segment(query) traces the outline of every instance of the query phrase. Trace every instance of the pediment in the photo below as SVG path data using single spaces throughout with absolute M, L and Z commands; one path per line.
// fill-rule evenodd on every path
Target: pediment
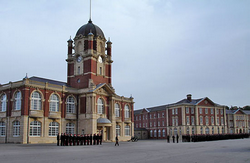
M 115 93 L 113 89 L 109 86 L 106 84 L 100 84 L 102 85 L 97 85 L 96 89 L 93 91 L 93 92 L 97 94 L 106 96 L 115 95 Z
M 215 106 L 215 103 L 213 101 L 206 97 L 206 98 L 203 99 L 196 105 L 201 106 L 212 106 L 210 107 Z

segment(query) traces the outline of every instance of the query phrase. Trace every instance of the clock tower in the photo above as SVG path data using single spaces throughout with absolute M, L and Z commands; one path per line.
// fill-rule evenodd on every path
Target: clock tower
M 96 85 L 101 83 L 105 83 L 111 85 L 111 65 L 113 61 L 111 59 L 111 46 L 112 42 L 109 40 L 107 41 L 102 30 L 96 25 L 92 23 L 91 18 L 87 24 L 80 27 L 76 34 L 74 41 L 70 38 L 68 41 L 68 58 L 66 59 L 68 66 L 67 80 L 67 84 L 72 87 L 80 89 L 89 87 L 89 83 L 92 82 Z

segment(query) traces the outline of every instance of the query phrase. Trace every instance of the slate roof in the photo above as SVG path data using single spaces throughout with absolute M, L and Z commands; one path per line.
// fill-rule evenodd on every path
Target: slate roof
M 47 83 L 45 82 L 52 84 L 63 86 L 67 86 L 67 83 L 59 81 L 51 80 L 52 79 L 47 79 L 39 77 L 38 77 L 32 76 L 34 77 L 30 77 L 29 80 L 38 81 L 38 82 L 42 82 Z

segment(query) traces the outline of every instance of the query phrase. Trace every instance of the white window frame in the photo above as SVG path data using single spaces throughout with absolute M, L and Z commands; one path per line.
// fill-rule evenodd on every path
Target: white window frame
M 124 111 L 125 109 L 125 118 L 130 118 L 130 110 L 128 105 L 126 103 L 125 107 Z
M 13 137 L 19 137 L 20 135 L 20 121 L 14 121 L 13 124 Z
M 117 124 L 116 127 L 116 135 L 120 136 L 121 134 L 121 129 L 120 125 Z
M 66 113 L 75 113 L 75 98 L 72 96 L 68 96 L 66 100 Z
M 21 99 L 22 95 L 21 97 L 21 91 L 17 91 L 14 96 L 14 110 L 21 110 Z
M 55 122 L 51 122 L 49 125 L 49 136 L 57 136 L 57 135 L 59 132 L 59 123 Z
M 190 117 L 188 115 L 186 118 L 186 124 L 189 125 L 190 123 Z
M 120 117 L 120 106 L 117 102 L 115 105 L 115 115 L 116 117 Z
M 165 137 L 166 136 L 166 132 L 164 128 L 162 131 L 162 137 Z
M 6 94 L 2 94 L 0 98 L 0 112 L 6 112 L 7 104 L 7 95 Z
M 158 133 L 158 137 L 161 137 L 161 130 L 159 128 Z
M 211 114 L 214 114 L 214 109 L 212 107 L 210 110 Z
M 130 136 L 130 127 L 131 126 L 127 125 L 125 127 L 125 136 Z
M 189 114 L 189 109 L 190 108 L 186 107 L 186 114 Z
M 2 121 L 0 121 L 0 137 L 5 137 L 6 133 L 6 123 Z
M 40 137 L 41 135 L 41 122 L 37 121 L 34 121 L 30 122 L 30 136 L 33 137 Z
M 104 100 L 100 98 L 98 98 L 97 105 L 97 113 L 100 114 L 104 114 Z
M 194 108 L 192 106 L 191 110 L 191 114 L 194 114 Z
M 42 97 L 40 92 L 36 91 L 34 91 L 33 93 L 32 91 L 31 100 L 31 108 L 29 109 L 34 110 L 42 110 Z
M 66 133 L 69 134 L 74 134 L 75 132 L 75 124 L 70 122 L 66 124 Z
M 59 100 L 59 96 L 57 94 L 53 94 L 50 96 L 49 109 L 51 112 L 59 112 L 59 105 L 60 101 Z

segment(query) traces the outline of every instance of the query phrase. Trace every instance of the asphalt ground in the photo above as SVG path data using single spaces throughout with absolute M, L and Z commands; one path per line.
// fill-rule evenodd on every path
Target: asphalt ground
M 199 142 L 167 143 L 166 140 L 140 140 L 137 142 L 119 142 L 120 146 L 115 146 L 113 142 L 105 142 L 101 145 L 83 146 L 56 146 L 56 144 L 0 144 L 0 163 L 100 163 L 161 163 L 159 162 L 170 163 L 174 162 L 181 163 L 250 163 L 250 139 L 239 139 L 237 140 L 228 140 L 205 142 Z

